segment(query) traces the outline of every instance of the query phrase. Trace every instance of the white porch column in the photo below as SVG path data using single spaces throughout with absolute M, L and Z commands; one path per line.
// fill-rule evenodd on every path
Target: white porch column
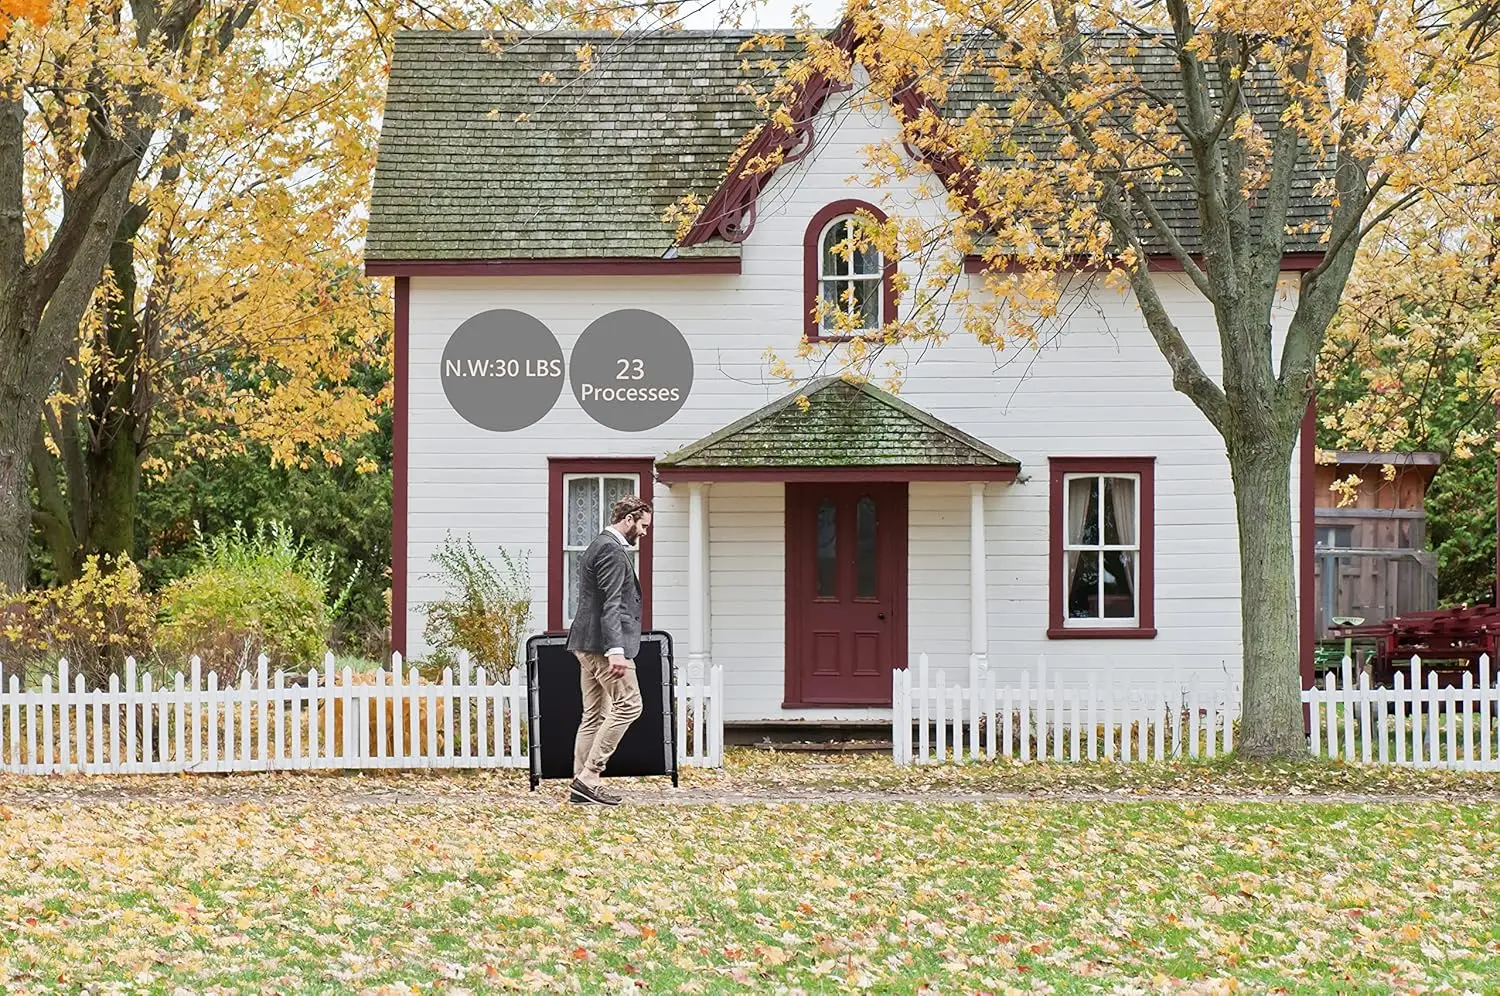
M 688 675 L 690 680 L 700 680 L 706 673 L 707 548 L 707 520 L 705 504 L 705 485 L 699 482 L 691 482 L 689 487 L 688 556 Z
M 970 514 L 971 670 L 982 672 L 987 669 L 988 636 L 987 631 L 986 550 L 984 508 L 984 482 L 970 482 Z

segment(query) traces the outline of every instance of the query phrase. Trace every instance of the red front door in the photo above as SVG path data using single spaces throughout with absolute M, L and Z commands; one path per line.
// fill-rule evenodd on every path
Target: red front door
M 786 700 L 787 706 L 891 705 L 891 672 L 906 655 L 907 484 L 787 483 L 786 488 L 787 543 L 786 548 L 787 641 Z

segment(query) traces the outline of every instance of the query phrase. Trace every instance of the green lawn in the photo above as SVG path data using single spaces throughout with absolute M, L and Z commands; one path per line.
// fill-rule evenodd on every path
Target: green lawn
M 299 991 L 415 987 L 683 991 L 913 991 L 925 982 L 945 992 L 1029 989 L 1043 982 L 1071 991 L 1135 984 L 1155 990 L 1229 988 L 1340 992 L 1440 986 L 1479 991 L 1500 977 L 1500 806 L 1493 803 L 1243 804 L 1027 802 L 697 806 L 639 805 L 606 811 L 510 802 L 336 805 L 292 797 L 267 803 L 64 800 L 0 810 L 0 986 L 13 991 L 85 986 Z

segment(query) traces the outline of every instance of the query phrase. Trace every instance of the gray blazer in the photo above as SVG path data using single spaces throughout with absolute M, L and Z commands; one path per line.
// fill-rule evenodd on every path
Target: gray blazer
M 568 633 L 567 649 L 601 654 L 613 647 L 623 648 L 624 656 L 633 661 L 638 654 L 641 640 L 642 597 L 640 585 L 625 548 L 614 534 L 607 530 L 601 532 L 583 554 L 578 574 L 579 588 L 576 612 Z

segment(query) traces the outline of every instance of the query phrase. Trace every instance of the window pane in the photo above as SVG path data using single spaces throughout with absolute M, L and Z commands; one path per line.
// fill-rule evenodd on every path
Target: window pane
M 583 553 L 579 551 L 570 551 L 565 553 L 564 608 L 565 624 L 570 623 L 576 613 L 579 586 L 578 575 L 578 569 Z
M 876 504 L 872 497 L 864 497 L 858 502 L 856 521 L 856 545 L 857 567 L 856 595 L 860 597 L 873 597 L 877 594 Z
M 1098 545 L 1098 504 L 1097 499 L 1098 477 L 1072 478 L 1068 483 L 1067 494 L 1067 530 L 1068 544 Z
M 615 502 L 622 498 L 632 495 L 637 487 L 637 477 L 609 477 L 604 479 L 604 498 L 601 504 L 601 520 L 599 528 L 601 531 L 608 523 L 609 511 Z
M 840 220 L 831 225 L 825 232 L 822 249 L 822 275 L 848 275 L 851 271 L 851 262 L 838 248 L 848 237 L 848 221 Z
M 860 317 L 860 328 L 869 329 L 879 328 L 881 324 L 879 309 L 879 297 L 881 290 L 881 282 L 874 280 L 854 281 L 855 306 L 852 310 Z
M 1094 551 L 1069 551 L 1067 555 L 1069 575 L 1067 580 L 1068 614 L 1069 618 L 1099 618 L 1098 594 L 1099 566 L 1100 553 Z
M 1136 483 L 1134 478 L 1105 477 L 1104 540 L 1105 545 L 1134 545 L 1136 541 Z
M 829 281 L 822 281 L 823 317 L 821 323 L 821 327 L 826 330 L 834 329 L 837 321 L 837 315 L 845 307 L 841 297 L 847 290 L 847 282 Z
M 1133 618 L 1136 614 L 1135 598 L 1137 554 L 1123 551 L 1108 551 L 1103 554 L 1104 584 L 1104 598 L 1103 615 L 1107 618 Z
M 587 546 L 598 534 L 602 527 L 600 523 L 599 478 L 573 478 L 568 483 L 565 546 Z
M 816 546 L 817 568 L 817 596 L 833 596 L 837 594 L 837 506 L 831 502 L 824 502 L 819 505 L 817 516 L 817 539 Z
M 872 244 L 867 244 L 861 248 L 856 248 L 853 261 L 855 274 L 861 274 L 865 275 L 880 274 L 883 269 L 881 255 L 877 248 Z

